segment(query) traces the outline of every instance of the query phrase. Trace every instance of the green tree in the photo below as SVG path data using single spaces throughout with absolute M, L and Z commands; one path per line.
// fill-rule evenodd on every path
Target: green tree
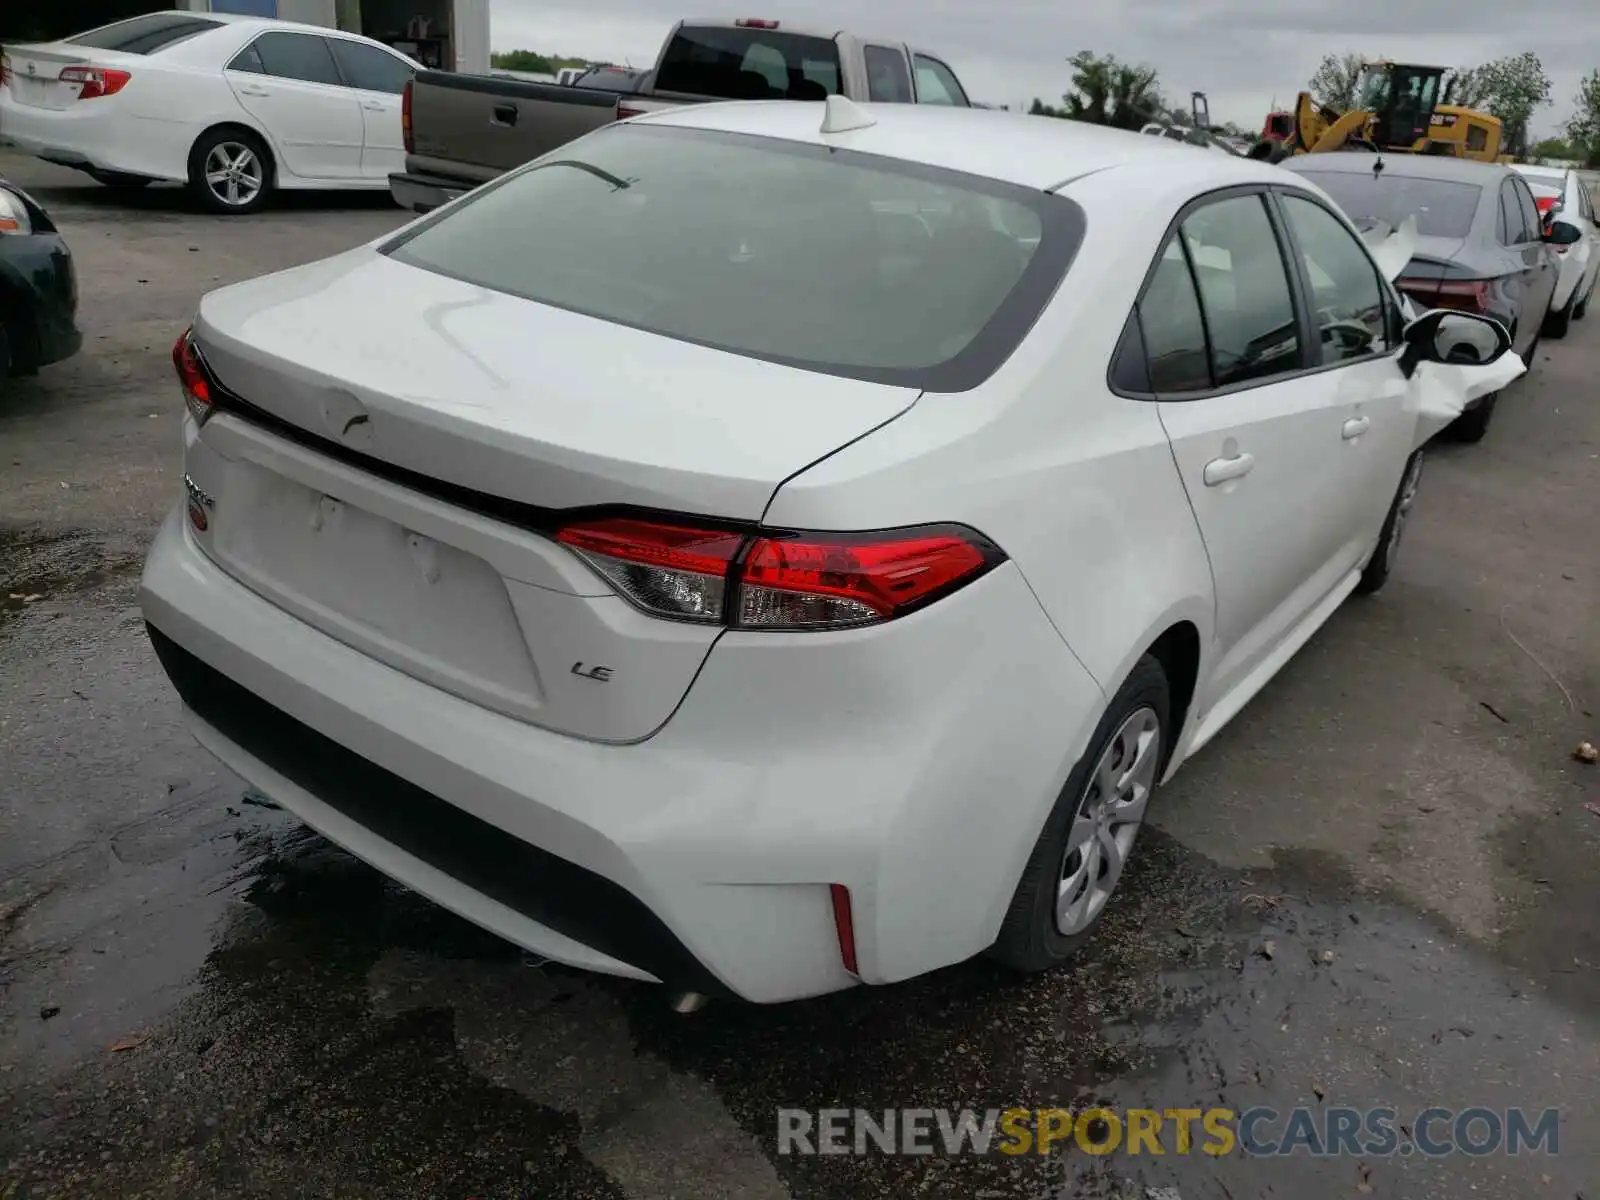
M 498 69 L 541 74 L 553 74 L 563 67 L 585 67 L 600 65 L 584 58 L 544 54 L 524 49 L 502 52 L 494 52 L 491 56 L 491 65 Z
M 1530 51 L 1496 60 L 1484 66 L 1486 97 L 1484 102 L 1489 112 L 1500 118 L 1504 126 L 1504 143 L 1507 151 L 1520 157 L 1527 153 L 1529 124 L 1536 110 L 1551 103 L 1552 85 L 1537 55 Z
M 1587 167 L 1600 167 L 1600 70 L 1594 70 L 1582 81 L 1574 111 L 1566 126 L 1567 135 L 1577 157 L 1581 157 Z
M 1490 80 L 1485 67 L 1456 68 L 1446 74 L 1440 103 L 1474 109 L 1480 108 L 1488 101 L 1490 92 Z
M 1547 138 L 1535 144 L 1531 150 L 1531 157 L 1538 160 L 1571 160 L 1581 156 L 1566 138 Z
M 1063 95 L 1062 108 L 1053 108 L 1036 99 L 1029 111 L 1037 115 L 1055 116 L 1135 131 L 1164 110 L 1156 69 L 1143 65 L 1126 63 L 1109 54 L 1103 56 L 1082 50 L 1068 60 L 1073 68 L 1070 91 Z
M 1350 111 L 1357 107 L 1361 75 L 1370 60 L 1355 53 L 1336 54 L 1330 53 L 1324 56 L 1308 83 L 1308 89 L 1314 99 L 1321 104 L 1340 112 Z

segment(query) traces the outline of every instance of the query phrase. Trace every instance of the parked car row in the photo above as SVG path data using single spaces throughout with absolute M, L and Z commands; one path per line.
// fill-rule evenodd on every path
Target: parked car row
M 1564 337 L 1570 321 L 1586 314 L 1600 268 L 1600 230 L 1590 198 L 1574 172 L 1547 172 L 1532 168 L 1473 162 L 1440 156 L 1338 153 L 1297 156 L 1282 162 L 1282 168 L 1318 183 L 1353 220 L 1396 227 L 1409 218 L 1417 221 L 1417 251 L 1396 285 L 1422 309 L 1451 309 L 1493 317 L 1509 329 L 1514 349 L 1532 369 L 1540 337 Z M 1498 398 L 1490 394 L 1474 404 L 1457 423 L 1453 433 L 1464 440 L 1480 441 L 1489 426 Z
M 540 955 L 684 992 L 776 1001 L 907 978 L 983 952 L 1026 972 L 1062 963 L 1096 927 L 1117 889 L 1157 788 L 1241 709 L 1350 595 L 1380 589 L 1392 572 L 1420 480 L 1420 397 L 1446 370 L 1496 370 L 1510 338 L 1488 317 L 1441 309 L 1407 324 L 1387 269 L 1313 176 L 1090 126 L 945 106 L 862 106 L 836 94 L 821 105 L 689 105 L 605 126 L 556 155 L 515 169 L 381 243 L 207 294 L 173 352 L 186 406 L 183 494 L 150 550 L 139 594 L 154 646 L 205 747 L 308 824 L 423 894 Z

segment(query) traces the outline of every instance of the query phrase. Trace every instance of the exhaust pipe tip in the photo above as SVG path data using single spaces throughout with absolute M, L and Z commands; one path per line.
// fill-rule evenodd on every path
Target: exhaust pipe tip
M 707 1001 L 707 996 L 696 992 L 682 992 L 674 995 L 671 1002 L 672 1011 L 681 1015 L 688 1015 L 696 1012 L 703 1008 Z

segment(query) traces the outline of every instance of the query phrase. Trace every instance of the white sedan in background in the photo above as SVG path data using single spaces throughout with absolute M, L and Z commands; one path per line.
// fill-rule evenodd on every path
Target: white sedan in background
M 1542 218 L 1551 225 L 1554 234 L 1549 240 L 1558 258 L 1559 274 L 1543 332 L 1552 337 L 1564 336 L 1572 320 L 1585 317 L 1600 273 L 1600 230 L 1590 190 L 1577 171 L 1571 169 L 1512 164 L 1529 185 Z
M 771 1002 L 906 978 L 985 952 L 1023 971 L 1064 962 L 1106 912 L 1157 786 L 1218 732 L 1347 598 L 1387 579 L 1417 487 L 1423 388 L 1436 361 L 1492 363 L 1510 341 L 1488 318 L 1435 311 L 1411 323 L 1363 240 L 1313 182 L 1238 156 L 1177 154 L 1160 140 L 1088 125 L 970 109 L 856 105 L 839 98 L 688 106 L 605 127 L 368 246 L 206 295 L 173 352 L 187 406 L 184 492 L 150 548 L 139 597 L 157 651 L 204 746 L 326 836 L 440 903 L 544 957 L 668 985 L 688 1008 L 708 993 Z
M 249 213 L 265 203 L 273 189 L 387 189 L 389 173 L 404 169 L 400 95 L 419 64 L 380 43 L 356 35 L 263 18 L 171 11 L 137 16 L 53 43 L 8 46 L 0 60 L 0 138 L 43 159 L 78 168 L 107 184 L 137 186 L 156 180 L 186 182 L 205 206 L 222 213 Z

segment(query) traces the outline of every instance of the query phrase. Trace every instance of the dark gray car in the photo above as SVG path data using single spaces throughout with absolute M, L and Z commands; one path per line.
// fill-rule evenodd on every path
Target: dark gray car
M 1514 350 L 1532 367 L 1531 354 L 1549 310 L 1558 274 L 1558 259 L 1545 240 L 1545 230 L 1533 196 L 1524 180 L 1508 166 L 1421 155 L 1384 155 L 1352 152 L 1296 156 L 1280 165 L 1308 178 L 1329 194 L 1358 225 L 1375 222 L 1394 227 L 1415 214 L 1419 237 L 1416 253 L 1396 284 L 1420 309 L 1452 308 L 1495 317 L 1511 331 Z

